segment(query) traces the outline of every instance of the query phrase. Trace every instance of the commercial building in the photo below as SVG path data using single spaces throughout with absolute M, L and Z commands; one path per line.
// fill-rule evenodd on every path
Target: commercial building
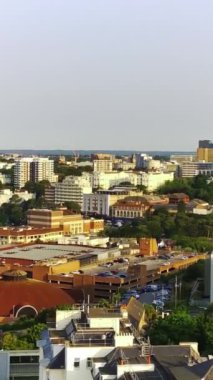
M 186 178 L 191 178 L 197 175 L 202 174 L 200 175 L 212 176 L 213 174 L 213 162 L 183 162 L 180 166 L 180 171 L 179 169 L 180 175 L 181 177 Z
M 75 245 L 43 244 L 40 243 L 24 246 L 5 248 L 0 250 L 0 273 L 10 269 L 17 269 L 17 266 L 26 272 L 28 277 L 33 279 L 51 283 L 58 287 L 67 291 L 74 289 L 83 291 L 85 300 L 88 294 L 92 302 L 105 298 L 112 301 L 113 294 L 118 292 L 119 289 L 126 289 L 139 288 L 147 284 L 152 283 L 160 278 L 160 274 L 165 274 L 186 268 L 201 259 L 206 258 L 205 254 L 190 257 L 186 254 L 180 254 L 169 260 L 157 259 L 134 258 L 134 254 L 128 261 L 117 262 L 118 258 L 124 258 L 127 253 L 125 249 L 122 251 L 119 247 L 109 248 L 99 248 Z M 111 264 L 110 269 L 104 267 L 110 260 Z
M 65 202 L 67 202 L 72 201 L 78 203 L 82 208 L 83 202 L 83 195 L 86 194 L 92 193 L 92 187 L 89 179 L 84 176 L 67 176 L 61 183 L 57 183 L 55 186 L 55 203 L 58 204 Z
M 197 151 L 197 161 L 212 162 L 213 162 L 213 142 L 212 142 L 209 140 L 201 140 L 200 139 L 199 144 Z
M 35 317 L 39 311 L 45 308 L 50 308 L 59 305 L 73 304 L 77 300 L 61 289 L 53 285 L 40 281 L 27 278 L 27 273 L 19 269 L 17 270 L 11 270 L 1 273 L 0 286 L 0 297 L 5 301 L 0 303 L 0 317 L 6 317 L 17 318 L 22 316 Z M 70 294 L 74 294 L 76 292 L 71 289 Z
M 26 182 L 30 181 L 37 182 L 44 180 L 46 180 L 52 183 L 57 182 L 58 178 L 54 173 L 54 161 L 47 158 L 39 157 L 25 157 L 16 160 L 14 168 L 14 184 L 16 188 L 21 188 L 25 186 Z
M 0 245 L 6 245 L 27 244 L 32 243 L 37 241 L 48 242 L 50 241 L 57 242 L 59 238 L 63 237 L 63 228 L 58 228 L 52 229 L 43 227 L 41 228 L 35 228 L 27 226 L 23 226 L 25 227 L 1 227 L 0 230 Z
M 51 229 L 61 229 L 65 235 L 69 235 L 86 234 L 97 233 L 104 230 L 104 221 L 101 219 L 85 219 L 79 214 L 73 214 L 66 210 L 59 210 L 37 209 L 32 209 L 27 212 L 27 220 L 28 226 L 40 228 L 44 228 L 43 227 Z

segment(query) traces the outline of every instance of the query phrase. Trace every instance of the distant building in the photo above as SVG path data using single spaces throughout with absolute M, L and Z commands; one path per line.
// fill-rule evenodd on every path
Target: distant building
M 174 179 L 174 173 L 172 172 L 167 172 L 169 173 L 163 172 L 151 172 L 145 173 L 147 172 L 142 172 L 141 175 L 141 185 L 145 186 L 148 192 L 151 192 L 156 190 L 156 189 L 164 184 L 168 181 L 173 181 Z
M 213 162 L 213 142 L 209 140 L 201 140 L 200 139 L 199 144 L 197 151 L 197 161 L 212 162 Z
M 105 172 L 95 172 L 91 174 L 91 179 L 92 187 L 98 189 L 107 190 L 115 186 L 117 186 L 123 183 L 129 183 L 135 185 L 137 185 L 137 176 L 135 173 L 120 171 L 122 172 L 116 171 L 112 171 L 114 172 L 103 173 Z M 134 182 L 133 180 L 133 176 L 135 180 Z
M 89 177 L 83 176 L 67 176 L 61 183 L 57 183 L 55 186 L 55 203 L 58 204 L 65 202 L 67 202 L 72 201 L 78 203 L 82 208 L 83 202 L 83 195 L 86 194 L 92 193 L 92 187 L 90 182 Z
M 4 174 L 0 173 L 0 181 L 2 185 L 4 185 L 11 184 L 11 175 L 9 174 Z
M 136 167 L 138 169 L 143 169 L 147 168 L 147 165 L 148 161 L 152 159 L 152 157 L 144 153 L 137 153 L 136 155 L 135 153 Z
M 54 173 L 54 161 L 47 158 L 39 157 L 25 157 L 16 160 L 14 168 L 14 184 L 16 188 L 21 188 L 25 186 L 26 182 L 30 181 L 37 182 L 44 180 L 46 180 L 52 183 L 57 182 L 58 178 Z
M 128 219 L 135 218 L 141 218 L 145 215 L 144 214 L 149 208 L 148 202 L 142 197 L 133 196 L 131 197 L 127 197 L 123 199 L 118 200 L 111 208 L 111 215 L 114 217 L 119 218 L 130 218 Z
M 180 175 L 181 177 L 186 178 L 190 178 L 194 177 L 199 174 L 207 176 L 212 176 L 213 174 L 213 162 L 183 162 L 180 166 L 180 171 L 179 169 Z
M 190 199 L 188 195 L 184 193 L 174 193 L 172 194 L 168 194 L 169 202 L 171 204 L 180 204 L 178 203 L 183 202 L 185 204 L 189 203 Z
M 9 189 L 4 189 L 0 190 L 0 205 L 1 205 L 10 201 L 10 200 L 14 195 L 19 197 L 20 202 L 25 201 L 32 200 L 30 199 L 35 199 L 35 194 L 30 193 L 27 191 L 17 191 L 13 192 Z
M 123 199 L 129 195 L 134 194 L 135 194 L 135 192 L 130 190 L 114 189 L 110 190 L 100 190 L 93 194 L 85 194 L 83 197 L 83 206 L 82 211 L 86 214 L 93 214 L 104 215 L 109 216 L 111 208 L 118 200 Z

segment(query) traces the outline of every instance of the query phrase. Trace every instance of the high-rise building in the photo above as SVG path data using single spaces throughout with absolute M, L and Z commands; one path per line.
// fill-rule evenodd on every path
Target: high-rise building
M 57 182 L 57 177 L 54 173 L 54 161 L 48 158 L 36 157 L 24 157 L 16 160 L 14 168 L 14 184 L 16 188 L 21 188 L 25 186 L 26 182 L 30 181 L 37 182 L 44 180 L 47 180 L 52 183 Z
M 200 139 L 199 144 L 197 151 L 197 159 L 198 161 L 213 162 L 213 142 L 209 140 L 201 140 Z
M 21 188 L 25 186 L 26 182 L 30 180 L 30 166 L 32 162 L 33 159 L 31 158 L 22 158 L 15 161 L 14 172 L 14 184 L 16 188 Z

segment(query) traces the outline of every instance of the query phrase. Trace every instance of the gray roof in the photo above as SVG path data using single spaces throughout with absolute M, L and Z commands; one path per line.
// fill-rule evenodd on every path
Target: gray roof
M 50 369 L 65 369 L 65 348 L 64 348 L 53 358 L 48 367 Z
M 82 256 L 88 255 L 101 254 L 102 252 L 106 252 L 106 249 L 94 248 L 87 247 L 83 246 L 71 245 L 46 244 L 45 244 L 33 244 L 28 246 L 16 247 L 9 249 L 0 251 L 0 258 L 5 258 L 26 259 L 36 261 L 48 260 L 56 258 L 58 259 L 65 258 L 72 260 L 72 259 L 76 259 Z

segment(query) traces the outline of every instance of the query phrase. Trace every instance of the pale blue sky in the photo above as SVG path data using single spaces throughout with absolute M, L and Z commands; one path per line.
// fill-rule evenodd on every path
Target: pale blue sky
M 14 148 L 61 149 L 83 149 L 188 150 L 195 149 L 199 138 L 213 139 L 213 0 L 38 0 L 0 0 L 0 118 L 1 138 L 0 149 Z

